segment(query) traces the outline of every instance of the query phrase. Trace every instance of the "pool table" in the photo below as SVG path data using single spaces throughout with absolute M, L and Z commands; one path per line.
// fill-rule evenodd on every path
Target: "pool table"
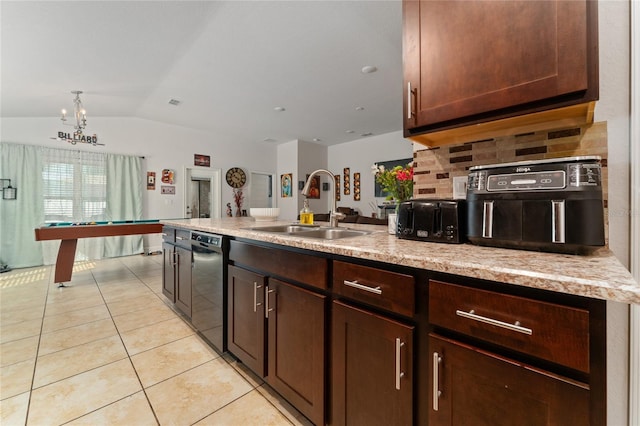
M 79 223 L 65 222 L 49 223 L 35 229 L 35 241 L 54 240 L 61 240 L 56 263 L 54 281 L 62 286 L 71 279 L 77 243 L 78 238 L 84 238 L 118 236 L 158 233 L 162 232 L 162 225 L 159 220 L 130 220 L 126 221 L 113 221 L 85 222 Z

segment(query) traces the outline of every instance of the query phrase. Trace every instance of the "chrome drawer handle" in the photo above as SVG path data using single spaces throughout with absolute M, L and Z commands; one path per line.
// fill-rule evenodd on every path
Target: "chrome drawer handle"
M 274 309 L 269 307 L 269 296 L 271 293 L 275 293 L 275 290 L 272 290 L 267 287 L 269 286 L 265 287 L 265 318 L 268 319 L 269 317 L 269 312 L 273 311 Z
M 482 234 L 482 238 L 493 238 L 493 225 L 494 201 L 484 201 L 483 206 L 483 211 Z
M 360 284 L 356 281 L 351 281 L 345 280 L 343 281 L 344 285 L 369 292 L 379 295 L 383 294 L 382 293 L 382 290 L 380 286 L 376 287 L 375 288 Z
M 176 240 L 185 240 L 186 238 L 178 236 L 176 236 Z
M 552 243 L 565 243 L 565 200 L 552 200 Z
M 520 326 L 520 322 L 518 320 L 513 324 L 508 323 L 494 319 L 482 316 L 475 314 L 474 310 L 467 312 L 459 310 L 456 310 L 456 315 L 473 320 L 485 323 L 506 329 L 528 335 L 532 335 L 532 329 Z
M 435 351 L 433 354 L 433 366 L 432 364 L 433 372 L 433 387 L 432 391 L 433 395 L 433 399 L 432 403 L 434 412 L 439 410 L 439 397 L 441 396 L 441 392 L 439 389 L 439 365 L 442 361 L 442 357 Z
M 396 338 L 395 341 L 395 386 L 396 390 L 401 390 L 401 385 L 400 380 L 405 374 L 401 370 L 401 349 L 405 344 L 400 338 Z
M 260 288 L 262 288 L 262 286 L 257 284 L 257 282 L 254 282 L 253 285 L 253 309 L 254 313 L 257 312 L 257 307 L 261 305 L 263 303 L 259 303 L 257 300 L 257 290 Z

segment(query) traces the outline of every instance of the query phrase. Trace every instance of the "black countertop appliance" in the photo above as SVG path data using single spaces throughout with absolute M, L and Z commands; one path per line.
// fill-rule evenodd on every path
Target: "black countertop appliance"
M 581 156 L 470 167 L 468 179 L 467 195 L 468 217 L 468 239 L 474 244 L 490 246 L 575 254 L 584 254 L 604 245 L 604 216 L 600 156 Z
M 431 242 L 460 243 L 465 242 L 466 221 L 465 200 L 425 199 L 413 199 L 400 203 L 398 211 L 398 226 L 396 234 L 399 238 Z

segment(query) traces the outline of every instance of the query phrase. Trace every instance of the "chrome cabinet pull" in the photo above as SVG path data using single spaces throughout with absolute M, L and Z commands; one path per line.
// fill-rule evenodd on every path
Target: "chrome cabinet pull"
M 257 300 L 257 290 L 260 288 L 262 288 L 262 286 L 258 285 L 256 281 L 255 283 L 254 281 L 253 302 L 254 308 L 253 306 L 254 313 L 257 312 L 257 307 L 261 305 L 261 303 L 258 303 Z
M 178 266 L 178 253 L 175 251 L 172 252 L 173 261 L 172 266 L 174 267 Z
M 409 121 L 412 117 L 412 104 L 411 100 L 412 94 L 411 86 L 411 82 L 407 82 L 407 118 Z
M 565 200 L 552 200 L 552 243 L 565 243 Z
M 274 310 L 273 308 L 269 308 L 269 294 L 274 293 L 275 293 L 275 290 L 271 290 L 267 287 L 265 287 L 265 318 L 269 319 L 269 312 L 273 311 Z
M 441 392 L 439 389 L 439 364 L 441 363 L 442 359 L 437 352 L 433 352 L 433 411 L 439 411 L 439 397 L 441 396 Z
M 345 280 L 343 281 L 344 285 L 376 294 L 380 295 L 382 294 L 382 290 L 380 286 L 375 287 L 375 288 L 360 284 L 356 281 L 351 281 Z
M 493 226 L 493 219 L 494 201 L 484 201 L 483 208 L 482 238 L 493 238 L 492 232 Z
M 485 323 L 506 329 L 528 335 L 532 335 L 532 329 L 521 326 L 519 321 L 517 321 L 513 324 L 508 323 L 494 319 L 475 314 L 474 310 L 467 312 L 459 310 L 456 310 L 456 315 L 473 320 Z
M 403 376 L 404 378 L 404 372 L 401 371 L 401 349 L 405 344 L 400 338 L 396 338 L 395 341 L 395 386 L 396 390 L 400 390 L 401 386 L 400 381 Z
M 176 240 L 185 240 L 185 238 L 184 237 L 176 236 Z

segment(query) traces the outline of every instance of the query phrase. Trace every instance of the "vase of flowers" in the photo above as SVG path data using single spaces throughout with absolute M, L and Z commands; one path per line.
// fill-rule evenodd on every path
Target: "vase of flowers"
M 383 165 L 373 164 L 371 173 L 375 175 L 375 180 L 380 184 L 383 191 L 387 194 L 385 199 L 394 201 L 397 209 L 400 203 L 411 198 L 413 194 L 413 162 L 403 166 L 396 166 L 390 169 L 386 169 Z
M 395 213 L 389 214 L 388 220 L 389 226 L 389 233 L 393 234 L 397 234 L 397 213 L 400 203 L 411 198 L 413 194 L 413 162 L 403 166 L 396 166 L 390 169 L 386 169 L 383 165 L 374 164 L 371 169 L 376 181 L 380 184 L 383 191 L 387 194 L 385 199 L 394 201 L 396 208 Z

